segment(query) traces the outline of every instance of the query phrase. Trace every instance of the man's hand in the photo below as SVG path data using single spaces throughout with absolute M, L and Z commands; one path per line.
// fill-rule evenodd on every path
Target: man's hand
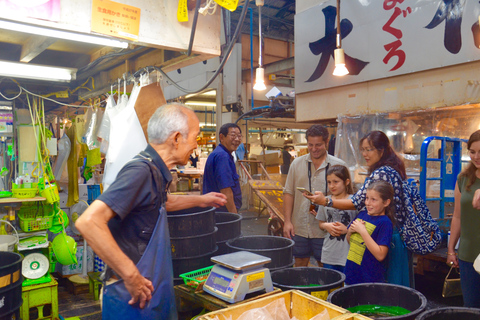
M 224 194 L 215 192 L 211 192 L 209 193 L 201 196 L 201 202 L 200 207 L 208 207 L 212 206 L 217 208 L 223 206 L 227 203 L 227 198 Z
M 291 239 L 295 234 L 293 224 L 290 222 L 285 222 L 284 224 L 283 231 L 284 237 Z
M 480 210 L 480 189 L 477 189 L 474 194 L 473 200 L 472 203 L 473 208 Z
M 125 286 L 128 291 L 133 298 L 129 301 L 129 305 L 133 305 L 139 302 L 139 306 L 142 310 L 151 299 L 154 288 L 151 281 L 143 277 L 137 269 L 134 274 L 130 277 L 124 279 Z
M 326 200 L 324 195 L 322 192 L 318 191 L 316 191 L 314 195 L 310 196 L 305 193 L 303 193 L 304 197 L 308 199 L 312 202 L 316 204 L 324 206 L 326 204 Z

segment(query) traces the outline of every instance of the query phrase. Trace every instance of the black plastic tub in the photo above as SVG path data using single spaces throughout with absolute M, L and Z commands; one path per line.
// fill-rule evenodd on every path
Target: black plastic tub
M 270 273 L 280 270 L 285 270 L 283 269 L 291 268 L 293 267 L 295 263 L 295 259 L 293 258 L 290 264 L 288 264 L 288 265 L 276 268 L 270 268 Z
M 10 319 L 18 315 L 19 317 L 19 310 L 22 304 L 22 286 L 23 278 L 21 272 L 22 256 L 16 253 L 10 252 L 0 252 L 0 279 L 4 279 L 5 283 L 10 283 L 0 289 L 0 300 L 1 304 L 0 313 L 0 319 Z
M 212 233 L 215 228 L 215 208 L 213 207 L 205 208 L 196 207 L 183 210 L 167 212 L 170 237 L 176 238 L 194 236 Z
M 201 255 L 192 257 L 184 258 L 172 258 L 172 262 L 173 268 L 174 278 L 180 278 L 179 275 L 185 273 L 193 271 L 213 265 L 214 263 L 210 260 L 212 256 L 216 256 L 217 248 L 215 250 L 206 254 Z
M 427 300 L 424 295 L 417 291 L 408 287 L 398 285 L 382 283 L 366 283 L 362 284 L 351 285 L 337 290 L 329 294 L 327 301 L 346 309 L 357 306 L 364 305 L 398 306 L 411 311 L 410 313 L 402 316 L 382 317 L 377 317 L 374 319 L 403 320 L 413 320 L 426 308 Z
M 203 235 L 186 237 L 176 238 L 170 237 L 171 246 L 172 258 L 186 258 L 194 256 L 197 256 L 213 252 L 216 247 L 216 238 L 217 228 L 215 227 L 213 232 Z
M 417 317 L 416 320 L 476 320 L 480 319 L 480 309 L 474 308 L 451 307 L 444 308 L 432 309 L 424 312 Z
M 216 237 L 216 242 L 225 242 L 231 239 L 235 239 L 241 236 L 241 224 L 242 216 L 239 214 L 227 212 L 215 212 L 215 224 L 218 230 Z
M 274 286 L 279 288 L 283 291 L 292 290 L 299 290 L 309 294 L 311 294 L 324 300 L 326 300 L 328 295 L 335 290 L 344 286 L 343 285 L 345 280 L 345 275 L 338 271 L 324 268 L 312 267 L 301 267 L 297 268 L 288 268 L 275 271 L 271 273 L 272 282 Z
M 288 266 L 291 264 L 293 257 L 293 249 L 294 241 L 290 239 L 281 237 L 271 236 L 244 236 L 246 237 L 241 237 L 227 241 L 227 246 L 230 248 L 231 252 L 243 251 L 247 251 L 271 258 L 271 262 L 264 266 L 271 269 L 274 268 L 280 268 Z

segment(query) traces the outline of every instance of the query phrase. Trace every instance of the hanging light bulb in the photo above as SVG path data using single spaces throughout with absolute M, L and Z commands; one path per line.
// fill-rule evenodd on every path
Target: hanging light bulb
M 337 49 L 334 50 L 334 54 L 335 68 L 333 74 L 335 76 L 343 76 L 349 74 L 349 72 L 345 64 L 345 56 L 344 51 L 341 47 L 341 43 L 340 22 L 340 0 L 337 0 L 337 6 L 336 10 L 337 16 L 337 26 L 336 43 Z
M 338 76 L 343 76 L 349 74 L 349 72 L 345 65 L 345 59 L 344 50 L 340 48 L 338 48 L 334 50 L 334 52 L 335 68 L 333 74 L 333 75 Z
M 264 68 L 260 67 L 256 69 L 256 77 L 254 86 L 254 90 L 261 91 L 266 90 L 266 87 L 264 81 Z
M 264 70 L 263 66 L 262 47 L 262 35 L 261 14 L 261 9 L 264 4 L 264 0 L 256 0 L 256 4 L 258 8 L 259 14 L 259 66 L 256 70 L 256 74 L 255 83 L 253 88 L 254 90 L 261 91 L 266 90 L 266 87 L 264 81 Z

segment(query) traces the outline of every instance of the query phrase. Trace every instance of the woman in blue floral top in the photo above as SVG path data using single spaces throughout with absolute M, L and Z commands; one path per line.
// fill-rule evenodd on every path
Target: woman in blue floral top
M 369 174 L 360 190 L 350 199 L 342 199 L 328 200 L 323 193 L 317 191 L 313 196 L 305 196 L 313 202 L 317 204 L 333 207 L 337 209 L 348 210 L 355 209 L 361 211 L 365 206 L 366 191 L 369 185 L 374 181 L 382 180 L 388 182 L 393 186 L 394 192 L 394 199 L 393 203 L 395 209 L 396 227 L 399 228 L 403 225 L 404 220 L 403 211 L 403 204 L 400 197 L 403 191 L 402 186 L 402 181 L 406 179 L 406 174 L 404 162 L 400 159 L 391 146 L 388 137 L 382 131 L 372 131 L 360 140 L 360 150 L 369 168 Z M 388 282 L 413 287 L 413 269 L 412 254 L 407 249 L 403 243 L 397 229 L 396 228 L 392 240 L 392 244 L 390 249 L 387 276 Z

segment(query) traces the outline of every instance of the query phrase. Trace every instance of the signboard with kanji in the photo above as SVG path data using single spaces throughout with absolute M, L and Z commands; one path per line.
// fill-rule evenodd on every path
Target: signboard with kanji
M 138 41 L 139 35 L 140 15 L 141 11 L 140 8 L 131 6 L 108 0 L 92 0 L 92 8 L 91 31 L 107 35 L 130 40 Z

